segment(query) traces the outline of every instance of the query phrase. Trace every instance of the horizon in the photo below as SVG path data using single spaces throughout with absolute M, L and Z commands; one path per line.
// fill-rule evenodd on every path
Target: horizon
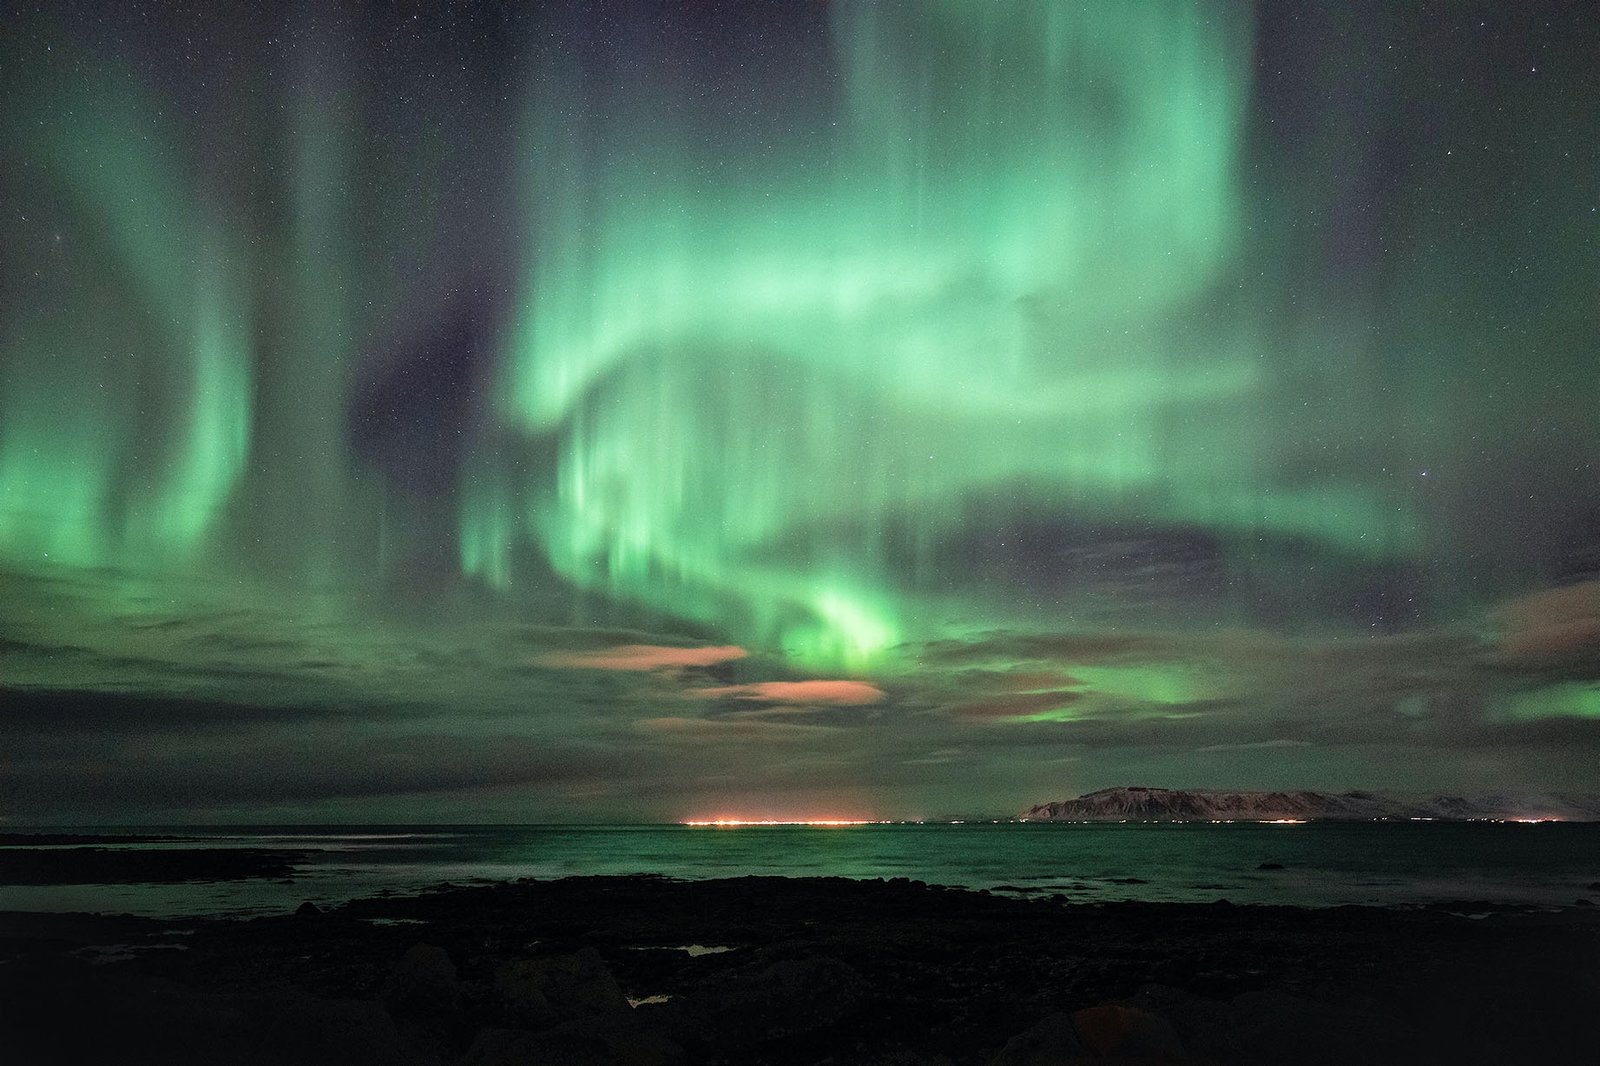
M 348 829 L 545 828 L 563 829 L 630 828 L 847 828 L 863 826 L 1022 824 L 1104 824 L 1109 816 L 1074 818 L 1029 818 L 1029 814 L 1039 807 L 1082 800 L 1106 793 L 1131 792 L 1176 792 L 1194 795 L 1310 795 L 1408 800 L 1441 799 L 1534 801 L 1551 799 L 1595 806 L 1594 818 L 1574 817 L 1570 814 L 1504 818 L 1483 814 L 1472 816 L 1428 816 L 1374 815 L 1362 818 L 1328 818 L 1311 815 L 1305 820 L 1359 822 L 1572 823 L 1600 822 L 1600 792 L 1539 792 L 1522 789 L 1502 790 L 1492 794 L 1446 795 L 1390 789 L 1353 789 L 1349 790 L 1173 788 L 1160 786 L 1124 785 L 1093 790 L 1077 796 L 1041 801 L 1019 812 L 1008 814 L 972 811 L 901 817 L 751 813 L 691 816 L 668 821 L 626 821 L 597 819 L 584 821 L 322 821 L 244 821 L 210 820 L 177 821 L 27 822 L 0 819 L 0 836 L 13 829 L 25 834 L 45 830 L 134 829 L 278 829 L 301 831 Z M 1122 819 L 1139 825 L 1193 820 L 1188 819 L 1152 816 Z M 1278 824 L 1279 820 L 1237 817 L 1209 823 Z
M 172 6 L 67 0 L 14 18 L 0 50 L 8 151 L 0 175 L 0 825 L 178 824 L 185 819 L 338 824 L 667 824 L 722 813 L 905 820 L 929 812 L 1014 811 L 1136 779 L 1257 790 L 1592 793 L 1600 790 L 1600 272 L 1599 19 L 1554 0 L 1472 10 L 1201 0 L 1112 5 L 465 3 L 403 16 L 367 4 Z

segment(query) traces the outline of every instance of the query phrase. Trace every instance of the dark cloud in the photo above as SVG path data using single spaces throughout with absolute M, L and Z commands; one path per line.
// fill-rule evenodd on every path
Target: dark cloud
M 1061 710 L 1083 699 L 1081 692 L 1043 692 L 1039 693 L 1019 693 L 999 695 L 986 699 L 960 704 L 948 708 L 948 713 L 955 718 L 980 721 L 991 719 L 1019 719 Z
M 89 734 L 157 735 L 225 728 L 251 721 L 298 721 L 321 715 L 322 711 L 305 708 L 284 709 L 188 700 L 166 696 L 151 697 L 118 692 L 66 691 L 35 691 L 0 688 L 0 738 L 5 738 L 14 757 L 21 737 L 49 738 L 51 747 L 70 754 Z
M 1558 715 L 1521 721 L 1481 722 L 1441 732 L 1430 739 L 1442 749 L 1460 751 L 1501 752 L 1520 750 L 1550 754 L 1559 753 L 1565 757 L 1600 758 L 1600 718 Z
M 625 757 L 523 736 L 464 736 L 453 733 L 423 732 L 389 736 L 354 730 L 309 730 L 294 734 L 244 730 L 215 735 L 215 743 L 190 742 L 156 747 L 132 738 L 93 742 L 66 758 L 36 753 L 30 759 L 0 765 L 0 780 L 16 812 L 24 814 L 88 805 L 124 808 L 203 808 L 257 801 L 331 801 L 352 798 L 405 798 L 423 794 L 531 784 L 550 786 L 579 782 L 626 769 Z
M 811 740 L 820 734 L 837 732 L 836 727 L 807 722 L 800 722 L 766 716 L 735 716 L 712 718 L 676 716 L 662 716 L 640 719 L 635 726 L 642 733 L 680 741 L 737 744 L 774 742 L 786 744 Z
M 286 653 L 290 655 L 303 655 L 314 650 L 312 645 L 302 641 L 245 634 L 209 632 L 190 637 L 190 642 L 197 651 L 239 655 L 261 653 Z
M 940 640 L 909 649 L 917 659 L 934 664 L 948 664 L 1045 661 L 1067 661 L 1089 663 L 1136 658 L 1162 657 L 1166 652 L 1163 638 L 1147 635 L 1095 634 L 1041 634 L 995 631 L 971 640 Z
M 0 655 L 19 657 L 42 657 L 57 658 L 79 656 L 91 656 L 95 654 L 89 649 L 80 645 L 69 643 L 57 643 L 0 636 Z
M 1263 750 L 1308 747 L 1312 745 L 1312 741 L 1281 738 L 1247 742 L 1210 744 L 1194 750 L 1198 753 L 1210 753 L 1214 752 Z

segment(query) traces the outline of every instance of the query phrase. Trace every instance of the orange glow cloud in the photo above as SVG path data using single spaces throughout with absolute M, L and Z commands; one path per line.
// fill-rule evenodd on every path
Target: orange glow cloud
M 803 704 L 821 704 L 839 706 L 859 706 L 880 702 L 886 694 L 880 689 L 868 683 L 845 680 L 808 680 L 791 682 L 766 682 L 696 689 L 687 694 L 693 697 L 708 699 L 732 698 L 765 702 Z
M 1576 621 L 1543 625 L 1510 634 L 1503 639 L 1499 650 L 1503 657 L 1530 665 L 1558 664 L 1564 661 L 1592 656 L 1596 649 L 1600 649 L 1600 619 L 1582 619 Z
M 538 658 L 539 664 L 547 666 L 622 671 L 672 670 L 708 666 L 745 657 L 749 652 L 737 646 L 703 647 L 676 647 L 649 645 L 623 645 L 590 651 L 552 652 Z
M 1590 663 L 1600 649 L 1600 582 L 1589 581 L 1533 593 L 1505 605 L 1498 614 L 1503 629 L 1498 650 L 1498 658 L 1507 665 L 1535 668 Z

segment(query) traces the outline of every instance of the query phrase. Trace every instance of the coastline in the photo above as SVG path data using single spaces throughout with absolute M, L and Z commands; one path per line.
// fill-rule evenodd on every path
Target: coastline
M 0 913 L 0 999 L 9 1004 L 0 1037 L 17 1062 L 291 1062 L 524 1063 L 969 1064 L 1050 1062 L 1591 1062 L 1600 914 L 1586 907 L 1552 911 L 1484 904 L 1468 918 L 1459 910 L 1138 903 L 1085 904 L 931 886 L 913 880 L 757 877 L 688 881 L 642 875 L 453 886 L 256 919 L 144 919 L 99 915 Z
M 124 839 L 108 834 L 34 847 L 19 843 L 0 846 L 0 911 L 93 911 L 161 917 L 179 915 L 251 916 L 283 913 L 310 899 L 323 908 L 383 892 L 417 892 L 437 883 L 473 884 L 648 872 L 689 880 L 746 875 L 794 877 L 907 878 L 977 890 L 1010 887 L 1019 895 L 1064 896 L 1075 902 L 1233 903 L 1320 907 L 1344 905 L 1415 906 L 1447 901 L 1464 910 L 1473 901 L 1560 908 L 1600 892 L 1600 824 L 1355 823 L 1321 822 L 1294 824 L 1155 822 L 1122 824 L 1020 823 L 702 828 L 680 826 L 535 826 L 157 827 L 163 838 Z

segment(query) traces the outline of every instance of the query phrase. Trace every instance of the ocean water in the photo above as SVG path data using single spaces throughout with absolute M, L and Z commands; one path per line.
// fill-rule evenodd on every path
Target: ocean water
M 275 913 L 309 900 L 325 904 L 386 892 L 415 892 L 434 885 L 578 875 L 649 873 L 689 879 L 755 875 L 909 878 L 940 884 L 1032 894 L 1058 894 L 1075 901 L 1120 900 L 1257 903 L 1323 906 L 1350 904 L 1405 906 L 1451 901 L 1469 912 L 1477 902 L 1566 906 L 1600 894 L 1586 886 L 1600 881 L 1600 823 L 1312 823 L 1297 824 L 1228 823 L 1059 824 L 1049 823 L 882 824 L 843 826 L 397 826 L 63 829 L 61 833 L 169 834 L 183 840 L 125 845 L 138 848 L 271 848 L 305 852 L 293 878 L 171 884 L 0 886 L 0 909 L 120 912 L 160 916 Z

